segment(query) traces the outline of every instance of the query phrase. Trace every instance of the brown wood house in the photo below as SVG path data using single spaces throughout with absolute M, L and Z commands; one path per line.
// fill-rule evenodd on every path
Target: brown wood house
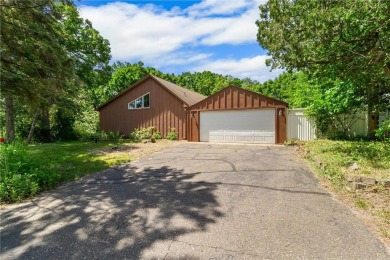
M 171 128 L 175 128 L 179 139 L 186 139 L 186 108 L 202 100 L 207 97 L 195 92 L 184 88 L 152 75 L 148 75 L 126 89 L 97 108 L 100 115 L 100 129 L 103 131 L 117 131 L 127 136 L 136 128 L 142 128 L 151 126 L 155 126 L 162 136 L 166 137 Z
M 229 86 L 197 103 L 191 106 L 187 110 L 187 121 L 188 125 L 187 140 L 197 142 L 208 142 L 247 143 L 271 143 L 282 144 L 286 139 L 286 115 L 288 104 L 282 101 L 234 86 Z
M 148 75 L 97 108 L 100 113 L 100 128 L 104 131 L 117 131 L 127 135 L 136 128 L 154 126 L 165 138 L 171 128 L 175 128 L 179 138 L 194 142 L 256 143 L 273 143 L 282 144 L 286 139 L 286 115 L 288 104 L 282 101 L 268 97 L 234 86 L 229 86 L 208 97 L 184 88 L 152 75 Z

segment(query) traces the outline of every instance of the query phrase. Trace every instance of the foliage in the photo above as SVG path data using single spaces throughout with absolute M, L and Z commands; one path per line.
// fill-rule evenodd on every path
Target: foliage
M 177 135 L 176 130 L 175 128 L 171 128 L 168 133 L 166 138 L 170 140 L 175 140 L 177 139 Z
M 24 198 L 33 196 L 41 190 L 55 186 L 58 182 L 60 178 L 58 172 L 50 170 L 49 165 L 42 165 L 42 161 L 31 159 L 29 156 L 27 146 L 21 143 L 16 142 L 12 144 L 4 144 L 0 145 L 0 201 L 10 202 L 22 200 Z
M 139 128 L 134 129 L 134 131 L 130 133 L 130 139 L 135 142 L 138 142 L 144 139 L 149 139 L 153 136 L 154 137 L 154 136 L 153 132 L 157 129 L 153 126 L 146 128 Z M 159 138 L 154 138 L 156 139 L 158 139 Z
M 361 199 L 358 199 L 355 203 L 356 206 L 360 208 L 367 209 L 369 207 L 365 201 Z
M 378 128 L 375 132 L 376 137 L 382 140 L 390 139 L 390 119 L 389 119 L 382 121 Z
M 99 140 L 104 141 L 118 141 L 122 139 L 124 139 L 124 135 L 119 132 L 111 131 L 104 132 L 106 131 L 102 131 L 96 136 Z
M 63 4 L 58 6 L 64 18 L 62 24 L 64 30 L 67 36 L 67 40 L 63 43 L 74 61 L 73 71 L 77 77 L 75 79 L 79 81 L 78 87 L 82 85 L 88 94 L 90 100 L 95 109 L 101 102 L 101 93 L 105 86 L 111 75 L 111 67 L 108 65 L 111 58 L 109 41 L 101 36 L 98 31 L 93 28 L 92 24 L 89 20 L 85 20 L 80 17 L 77 8 L 72 4 Z M 79 95 L 79 88 L 75 94 Z
M 288 103 L 290 108 L 304 108 L 310 105 L 312 101 L 312 87 L 316 84 L 314 80 L 310 79 L 309 75 L 305 72 L 284 72 L 276 78 L 272 80 L 269 80 L 263 83 L 258 85 L 258 89 L 254 90 L 255 91 L 274 98 L 284 101 Z
M 157 131 L 157 132 L 154 133 L 152 137 L 155 139 L 162 139 L 162 137 L 161 133 Z
M 145 76 L 151 74 L 163 78 L 167 80 L 171 80 L 170 74 L 165 74 L 152 67 L 144 67 L 144 63 L 140 61 L 137 63 L 132 64 L 128 62 L 122 62 L 118 61 L 113 64 L 112 68 L 113 70 L 112 75 L 107 85 L 102 93 L 103 101 L 105 101 L 119 93 Z
M 139 80 L 148 74 L 151 74 L 172 82 L 178 85 L 202 94 L 207 96 L 216 92 L 229 85 L 235 85 L 240 87 L 244 87 L 248 89 L 255 89 L 260 83 L 254 80 L 248 78 L 242 79 L 235 78 L 229 75 L 223 75 L 207 71 L 190 73 L 192 72 L 184 72 L 178 75 L 164 73 L 152 67 L 145 67 L 143 62 L 134 63 L 124 62 L 116 62 L 113 66 L 113 71 L 112 76 L 104 93 L 103 94 L 106 100 L 114 96 Z
M 118 146 L 117 142 L 101 141 L 97 143 L 91 142 L 60 142 L 27 146 L 27 145 L 17 142 L 10 144 L 4 144 L 0 145 L 0 202 L 12 202 L 19 201 L 25 198 L 31 197 L 41 191 L 52 188 L 65 181 L 75 180 L 87 174 L 102 170 L 116 164 L 130 161 L 132 159 L 125 153 L 106 153 L 100 152 L 106 150 L 110 151 L 112 146 Z M 127 143 L 120 142 L 121 146 Z
M 334 184 L 339 187 L 342 187 L 345 183 L 347 176 L 349 167 L 354 161 L 358 164 L 360 169 L 353 173 L 359 175 L 365 175 L 381 179 L 390 179 L 390 173 L 388 170 L 390 167 L 390 143 L 385 142 L 361 141 L 340 141 L 322 140 L 320 139 L 308 142 L 304 146 L 308 158 L 315 162 L 321 161 L 322 165 L 321 174 L 330 180 Z
M 36 129 L 44 129 L 42 136 L 37 138 L 47 141 L 52 139 L 56 134 L 60 138 L 65 139 L 74 138 L 75 134 L 71 133 L 75 115 L 69 112 L 76 109 L 74 101 L 80 98 L 79 94 L 84 91 L 88 94 L 93 104 L 99 103 L 96 97 L 110 73 L 110 67 L 108 63 L 110 59 L 110 50 L 108 41 L 101 37 L 88 20 L 80 18 L 77 9 L 71 0 L 38 0 L 33 2 L 25 0 L 1 0 L 1 44 L 2 48 L 1 57 L 1 78 L 2 86 L 0 96 L 6 100 L 5 110 L 6 114 L 7 135 L 15 132 L 14 120 L 21 111 L 14 108 L 13 103 L 27 103 L 28 105 L 23 108 L 23 112 L 29 120 L 30 130 L 24 132 L 32 134 L 36 124 L 40 125 Z M 57 122 L 51 122 L 49 117 L 51 108 L 54 104 L 58 106 Z M 16 128 L 20 127 L 21 122 L 16 120 Z M 51 123 L 58 127 L 51 130 Z
M 1 0 L 1 44 L 2 48 L 1 57 L 1 77 L 2 87 L 1 92 L 3 96 L 10 95 L 19 96 L 28 99 L 31 104 L 36 101 L 48 98 L 62 89 L 73 73 L 72 69 L 73 61 L 68 55 L 67 51 L 63 45 L 63 41 L 66 40 L 64 31 L 61 23 L 62 15 L 58 4 L 51 0 L 38 0 L 33 2 L 25 0 L 18 1 L 14 0 L 7 1 Z M 60 0 L 66 4 L 72 4 L 69 2 Z
M 301 143 L 303 142 L 297 139 L 291 138 L 289 139 L 287 139 L 284 143 L 285 146 L 295 146 L 303 144 Z
M 389 106 L 389 102 L 385 100 L 386 93 L 390 93 L 390 11 L 390 2 L 377 0 L 371 1 L 357 0 L 331 1 L 320 1 L 298 0 L 294 1 L 276 0 L 271 0 L 260 6 L 260 18 L 256 23 L 258 27 L 257 39 L 261 46 L 267 49 L 271 58 L 266 63 L 274 68 L 281 67 L 290 70 L 305 70 L 320 83 L 335 80 L 345 82 L 344 90 L 350 90 L 349 95 L 366 106 L 370 117 L 372 112 Z M 346 96 L 341 96 L 337 101 L 344 103 L 341 108 L 348 107 L 354 109 L 354 103 Z M 325 86 L 320 85 L 326 91 L 330 89 Z M 329 98 L 338 97 L 330 93 Z M 337 89 L 335 93 L 344 93 Z M 331 113 L 339 108 L 335 108 Z
M 309 117 L 311 117 L 315 119 L 316 124 L 319 136 L 329 136 L 329 133 L 339 135 L 344 138 L 349 138 L 351 126 L 359 119 L 358 114 L 362 109 L 362 99 L 353 87 L 351 82 L 337 79 L 335 80 L 324 80 L 313 85 L 310 91 L 311 104 L 309 105 L 307 113 Z
M 78 113 L 75 121 L 73 126 L 74 130 L 75 133 L 78 140 L 91 140 L 95 138 L 97 134 L 99 125 L 98 123 L 99 121 L 99 117 L 98 112 L 92 109 L 92 107 L 88 107 L 90 108 L 85 108 Z
M 388 11 L 390 5 L 389 1 L 366 1 L 362 0 L 326 1 L 319 1 L 297 0 L 293 1 L 271 0 L 260 6 L 260 18 L 256 23 L 258 27 L 258 40 L 262 47 L 266 48 L 273 57 L 267 62 L 274 68 L 281 66 L 289 69 L 306 68 L 315 64 L 325 66 L 331 64 L 343 65 L 344 68 L 339 67 L 339 69 L 347 70 L 349 75 L 357 74 L 367 69 L 367 65 L 373 68 L 379 65 L 380 71 L 390 73 L 390 52 L 389 37 L 390 15 Z

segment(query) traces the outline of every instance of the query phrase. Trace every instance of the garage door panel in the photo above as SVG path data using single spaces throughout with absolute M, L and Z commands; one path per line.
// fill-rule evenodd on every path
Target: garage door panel
M 200 114 L 200 141 L 224 142 L 239 143 L 275 143 L 275 114 L 274 109 L 262 109 L 260 110 L 235 110 L 213 111 L 202 111 Z

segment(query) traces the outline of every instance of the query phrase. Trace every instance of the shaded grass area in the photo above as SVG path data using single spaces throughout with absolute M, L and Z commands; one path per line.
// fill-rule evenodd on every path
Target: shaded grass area
M 125 146 L 130 143 L 103 141 L 98 143 L 73 141 L 75 142 L 61 142 L 30 145 L 28 146 L 21 143 L 8 144 L 2 144 L 0 148 L 0 202 L 16 202 L 26 198 L 31 197 L 44 190 L 52 188 L 64 182 L 69 181 L 76 180 L 85 175 L 99 171 L 114 165 L 131 161 L 132 159 L 128 153 L 114 150 L 110 148 L 120 145 Z
M 299 150 L 304 158 L 307 159 L 314 171 L 325 180 L 332 190 L 339 194 L 350 206 L 366 212 L 374 218 L 376 228 L 390 245 L 390 188 L 384 186 L 379 184 L 368 189 L 358 190 L 351 190 L 351 185 L 347 180 L 349 176 L 362 176 L 375 178 L 377 180 L 390 180 L 390 142 L 349 141 L 315 140 L 302 144 Z M 355 163 L 355 167 L 350 166 Z
M 131 161 L 130 156 L 125 153 L 103 153 L 98 150 L 113 147 L 119 145 L 125 145 L 130 143 L 104 141 L 96 143 L 92 142 L 80 142 L 77 141 L 73 142 L 63 142 L 43 144 L 31 145 L 29 151 L 32 160 L 40 160 L 49 165 L 52 170 L 60 172 L 64 177 L 64 179 L 72 180 L 77 179 L 88 174 L 96 172 L 118 164 Z

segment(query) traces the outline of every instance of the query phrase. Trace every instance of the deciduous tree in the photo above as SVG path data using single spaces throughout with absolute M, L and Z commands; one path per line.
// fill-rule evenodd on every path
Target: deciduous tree
M 281 67 L 289 70 L 298 69 L 308 69 L 316 78 L 331 78 L 350 82 L 349 86 L 356 89 L 355 93 L 361 92 L 367 105 L 370 119 L 373 110 L 379 110 L 381 97 L 390 91 L 390 1 L 384 0 L 374 0 L 370 1 L 360 0 L 327 1 L 297 0 L 270 0 L 265 4 L 260 6 L 260 18 L 256 23 L 258 27 L 257 39 L 261 46 L 267 49 L 271 58 L 266 63 L 274 68 Z

